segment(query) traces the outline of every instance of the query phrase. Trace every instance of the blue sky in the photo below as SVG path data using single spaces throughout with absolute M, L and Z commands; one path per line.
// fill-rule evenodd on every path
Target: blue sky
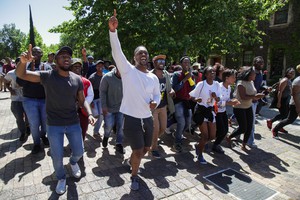
M 16 26 L 16 28 L 27 34 L 29 33 L 29 4 L 31 5 L 31 9 L 32 13 L 34 26 L 41 35 L 43 39 L 43 42 L 47 45 L 59 43 L 60 34 L 49 33 L 48 30 L 55 26 L 60 25 L 63 21 L 67 21 L 74 18 L 71 11 L 66 10 L 63 6 L 69 6 L 70 2 L 67 0 L 0 0 L 1 13 L 0 22 L 0 26 L 2 30 L 4 24 L 9 24 L 14 23 Z

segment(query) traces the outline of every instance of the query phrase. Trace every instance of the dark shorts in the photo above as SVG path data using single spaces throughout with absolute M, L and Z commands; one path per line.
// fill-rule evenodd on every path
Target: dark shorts
M 124 114 L 124 124 L 123 129 L 124 135 L 129 143 L 129 144 L 133 150 L 141 149 L 142 148 L 147 147 L 151 147 L 152 142 L 153 128 L 153 119 L 152 117 L 146 118 L 140 119 L 142 118 L 135 118 Z

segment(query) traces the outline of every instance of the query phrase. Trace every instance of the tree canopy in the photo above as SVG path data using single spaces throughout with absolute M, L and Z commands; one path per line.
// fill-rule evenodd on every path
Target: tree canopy
M 169 59 L 176 60 L 184 54 L 194 57 L 200 55 L 208 55 L 211 53 L 225 54 L 239 51 L 242 45 L 254 45 L 260 43 L 263 32 L 257 30 L 257 22 L 268 18 L 271 14 L 284 5 L 286 1 L 282 0 L 176 0 L 172 1 L 162 0 L 127 0 L 98 1 L 92 0 L 71 0 L 70 6 L 66 8 L 74 13 L 75 20 L 62 23 L 49 31 L 63 33 L 65 38 L 69 38 L 66 44 L 61 45 L 69 45 L 79 52 L 83 46 L 95 53 L 95 57 L 111 58 L 108 34 L 108 19 L 113 13 L 113 9 L 117 9 L 117 15 L 119 22 L 119 36 L 123 50 L 128 59 L 132 58 L 133 51 L 138 45 L 142 45 L 146 46 L 151 55 L 162 53 L 167 54 Z
M 0 47 L 1 51 L 0 54 L 0 58 L 9 57 L 14 58 L 18 57 L 21 51 L 21 47 L 22 43 L 26 37 L 25 34 L 18 29 L 16 28 L 15 24 L 4 24 L 3 28 L 0 31 Z

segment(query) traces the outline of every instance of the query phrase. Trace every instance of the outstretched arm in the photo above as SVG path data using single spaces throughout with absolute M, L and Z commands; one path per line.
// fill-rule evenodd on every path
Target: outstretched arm
M 134 67 L 127 61 L 127 60 L 122 50 L 121 46 L 117 33 L 118 21 L 116 17 L 116 11 L 114 8 L 114 14 L 109 20 L 109 28 L 110 42 L 112 50 L 112 55 L 121 74 L 124 74 Z
M 32 55 L 32 45 L 30 44 L 27 52 L 23 52 L 20 57 L 20 61 L 17 66 L 16 71 L 16 75 L 20 78 L 24 80 L 26 80 L 32 82 L 40 82 L 40 75 L 38 72 L 32 71 L 28 71 L 26 70 L 26 66 L 27 62 L 31 62 L 32 61 L 34 57 Z

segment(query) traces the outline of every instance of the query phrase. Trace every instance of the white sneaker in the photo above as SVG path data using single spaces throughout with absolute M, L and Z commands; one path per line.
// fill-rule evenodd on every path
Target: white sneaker
M 171 134 L 172 132 L 170 128 L 169 127 L 165 129 L 165 133 L 167 134 Z
M 62 194 L 66 192 L 66 179 L 61 179 L 60 181 L 59 179 L 56 187 L 56 190 L 55 190 L 57 194 L 61 195 Z
M 73 176 L 76 178 L 80 178 L 81 176 L 81 171 L 77 163 L 74 165 L 70 164 L 72 171 Z

